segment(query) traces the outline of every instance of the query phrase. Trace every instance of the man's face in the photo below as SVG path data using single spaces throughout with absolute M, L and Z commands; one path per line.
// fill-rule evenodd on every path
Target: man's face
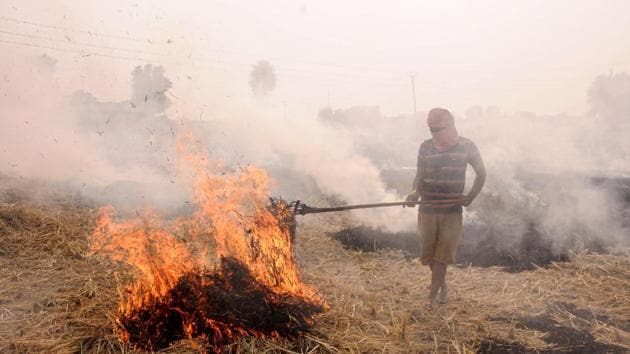
M 441 132 L 445 131 L 446 127 L 447 126 L 429 126 L 429 129 L 432 135 L 435 135 L 440 133 Z
M 438 139 L 445 138 L 449 137 L 454 130 L 454 124 L 452 115 L 446 109 L 435 108 L 430 111 L 427 120 L 427 125 L 433 137 Z

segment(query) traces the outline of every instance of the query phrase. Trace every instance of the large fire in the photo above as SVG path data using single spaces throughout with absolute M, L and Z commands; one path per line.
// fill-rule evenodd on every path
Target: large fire
M 268 177 L 264 171 L 251 167 L 232 174 L 223 173 L 213 174 L 207 160 L 202 155 L 182 153 L 187 166 L 193 166 L 194 202 L 197 208 L 192 215 L 169 222 L 163 220 L 155 213 L 148 212 L 133 219 L 121 221 L 115 219 L 115 210 L 111 207 L 102 207 L 95 230 L 91 236 L 91 252 L 107 255 L 113 259 L 128 264 L 134 269 L 135 281 L 121 289 L 121 301 L 117 319 L 117 332 L 121 339 L 149 350 L 162 348 L 179 339 L 198 337 L 205 339 L 215 351 L 245 335 L 276 337 L 297 335 L 311 324 L 313 315 L 327 306 L 314 290 L 300 281 L 299 273 L 293 256 L 291 231 L 294 221 L 292 211 L 285 202 L 271 200 L 267 197 Z

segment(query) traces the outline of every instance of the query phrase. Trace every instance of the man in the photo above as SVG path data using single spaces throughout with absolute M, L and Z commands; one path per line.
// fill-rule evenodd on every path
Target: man
M 480 154 L 474 143 L 466 138 L 458 136 L 453 116 L 447 109 L 435 108 L 428 112 L 427 123 L 433 137 L 423 142 L 419 149 L 417 163 L 417 173 L 413 183 L 413 190 L 405 200 L 412 205 L 421 198 L 418 217 L 418 231 L 421 241 L 421 263 L 430 267 L 432 274 L 427 308 L 432 311 L 436 306 L 438 290 L 440 291 L 440 302 L 446 303 L 448 295 L 446 276 L 447 264 L 454 264 L 457 248 L 462 234 L 462 205 L 468 207 L 481 190 L 485 181 L 486 171 Z M 464 196 L 465 175 L 468 163 L 472 166 L 476 174 L 473 186 L 468 194 Z

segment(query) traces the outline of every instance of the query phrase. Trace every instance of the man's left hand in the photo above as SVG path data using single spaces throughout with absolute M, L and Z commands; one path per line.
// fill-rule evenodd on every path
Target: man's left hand
M 463 206 L 468 207 L 472 202 L 472 198 L 471 198 L 468 196 L 463 196 L 460 201 Z

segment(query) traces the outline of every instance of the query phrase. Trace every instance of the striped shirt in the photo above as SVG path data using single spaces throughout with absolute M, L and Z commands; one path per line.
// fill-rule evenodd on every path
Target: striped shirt
M 469 163 L 474 167 L 482 164 L 479 151 L 472 141 L 463 137 L 459 137 L 458 143 L 446 151 L 440 152 L 435 148 L 432 139 L 425 140 L 419 148 L 417 164 L 418 171 L 414 183 L 414 190 L 420 191 L 421 201 L 419 211 L 425 213 L 453 213 L 462 212 L 461 204 L 451 202 L 462 197 L 464 191 L 466 170 Z

